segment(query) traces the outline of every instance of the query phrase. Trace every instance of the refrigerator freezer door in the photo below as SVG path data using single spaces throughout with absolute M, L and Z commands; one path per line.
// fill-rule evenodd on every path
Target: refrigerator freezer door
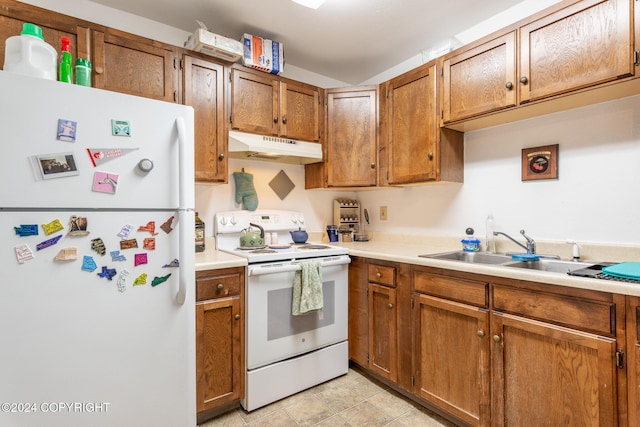
M 93 88 L 67 84 L 0 71 L 0 114 L 3 123 L 0 156 L 3 165 L 0 171 L 0 208 L 112 208 L 135 209 L 193 208 L 193 111 L 191 107 L 132 96 Z M 186 179 L 182 194 L 184 203 L 180 203 L 180 177 Z M 178 148 L 180 140 L 184 143 L 183 151 Z M 178 128 L 185 132 L 179 139 Z M 180 154 L 186 159 L 180 161 Z
M 181 216 L 193 224 L 193 211 L 159 212 L 29 211 L 25 212 L 0 212 L 0 329 L 3 349 L 0 354 L 0 402 L 16 403 L 15 412 L 0 410 L 0 426 L 195 426 L 195 342 L 194 251 L 193 226 L 182 237 L 179 232 Z M 16 249 L 25 245 L 30 248 L 34 257 L 19 264 Z M 86 219 L 86 234 L 82 235 L 84 220 L 73 220 L 81 235 L 71 236 L 69 222 L 71 215 Z M 57 218 L 64 230 L 45 235 L 42 223 L 55 230 Z M 56 243 L 37 250 L 38 244 L 61 236 Z M 184 305 L 177 300 L 180 290 L 179 279 L 187 284 L 182 294 Z M 101 239 L 105 255 L 100 254 L 100 245 L 93 242 Z M 96 269 L 90 272 L 92 265 L 84 256 L 91 257 Z M 181 238 L 187 242 L 180 256 Z M 180 267 L 169 266 L 177 257 Z M 133 285 L 136 281 L 142 282 L 146 273 L 146 284 Z M 35 224 L 38 235 L 31 234 Z M 153 287 L 154 277 L 160 282 Z

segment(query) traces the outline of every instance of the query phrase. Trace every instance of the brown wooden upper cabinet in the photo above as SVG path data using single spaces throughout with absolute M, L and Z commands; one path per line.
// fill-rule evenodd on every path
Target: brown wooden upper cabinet
M 184 59 L 183 82 L 183 101 L 185 105 L 191 105 L 194 109 L 194 122 L 195 180 L 199 182 L 228 182 L 227 165 L 226 123 L 224 109 L 224 76 L 225 70 L 223 65 L 203 59 L 185 55 Z
M 479 46 L 460 53 L 444 60 L 443 67 L 443 121 L 448 122 L 458 120 L 498 110 L 516 105 L 516 32 L 514 31 Z
M 443 67 L 443 105 L 442 118 L 444 123 L 457 121 L 617 80 L 634 75 L 633 0 L 586 0 L 574 3 L 518 27 L 507 33 L 480 44 L 474 43 L 445 56 Z
M 175 52 L 168 46 L 160 43 L 108 28 L 106 32 L 92 30 L 93 42 L 93 62 L 94 87 L 124 93 L 155 99 L 171 102 L 179 101 L 177 90 L 178 86 L 179 74 Z
M 232 129 L 254 133 L 279 136 L 308 141 L 319 141 L 320 135 L 320 92 L 317 87 L 279 77 L 271 74 L 233 68 L 231 72 L 231 125 Z
M 326 163 L 328 170 L 327 181 L 328 187 L 355 186 L 375 186 L 377 181 L 376 159 L 377 151 L 377 90 L 373 87 L 361 87 L 359 88 L 335 89 L 327 89 L 327 121 L 326 150 L 327 156 Z
M 10 37 L 20 35 L 25 22 L 33 23 L 41 27 L 45 41 L 55 48 L 59 52 L 61 48 L 60 38 L 64 36 L 69 37 L 71 44 L 71 53 L 73 58 L 89 58 L 89 44 L 90 36 L 88 28 L 84 27 L 85 23 L 78 20 L 69 20 L 63 15 L 57 14 L 22 3 L 5 0 L 1 2 L 0 13 L 0 61 L 4 61 L 5 55 L 5 40 Z
M 632 11 L 630 0 L 591 0 L 578 3 L 526 25 L 520 29 L 520 76 L 518 82 L 521 103 L 535 100 L 632 75 L 634 71 L 633 54 L 634 41 L 631 33 Z

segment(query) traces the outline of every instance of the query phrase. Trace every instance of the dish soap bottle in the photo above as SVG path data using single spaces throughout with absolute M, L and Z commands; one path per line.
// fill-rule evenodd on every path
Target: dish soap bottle
M 196 212 L 195 219 L 195 252 L 204 252 L 205 248 L 205 223 L 199 218 L 199 214 L 200 213 Z
M 73 83 L 72 58 L 70 48 L 70 39 L 65 36 L 61 36 L 61 55 L 59 67 L 59 81 L 67 83 Z
M 486 220 L 486 225 L 485 230 L 486 234 L 485 247 L 485 251 L 491 253 L 496 253 L 494 230 L 495 232 L 495 224 L 493 215 L 489 214 Z
M 462 244 L 463 250 L 467 252 L 476 252 L 480 250 L 480 240 L 474 236 L 474 229 L 470 227 L 466 229 L 466 237 L 461 240 Z

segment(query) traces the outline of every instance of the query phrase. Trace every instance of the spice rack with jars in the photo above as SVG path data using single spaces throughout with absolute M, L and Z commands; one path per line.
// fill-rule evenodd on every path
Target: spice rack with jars
M 349 199 L 334 199 L 334 223 L 338 228 L 338 232 L 342 234 L 349 234 L 349 238 L 353 234 L 358 234 L 360 227 L 360 205 L 357 200 Z

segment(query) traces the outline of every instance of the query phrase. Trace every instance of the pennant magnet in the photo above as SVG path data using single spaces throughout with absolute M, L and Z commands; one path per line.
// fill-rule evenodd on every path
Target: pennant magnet
M 137 150 L 139 148 L 94 148 L 96 149 L 87 148 L 87 151 L 94 167 L 105 163 L 116 158 Z

